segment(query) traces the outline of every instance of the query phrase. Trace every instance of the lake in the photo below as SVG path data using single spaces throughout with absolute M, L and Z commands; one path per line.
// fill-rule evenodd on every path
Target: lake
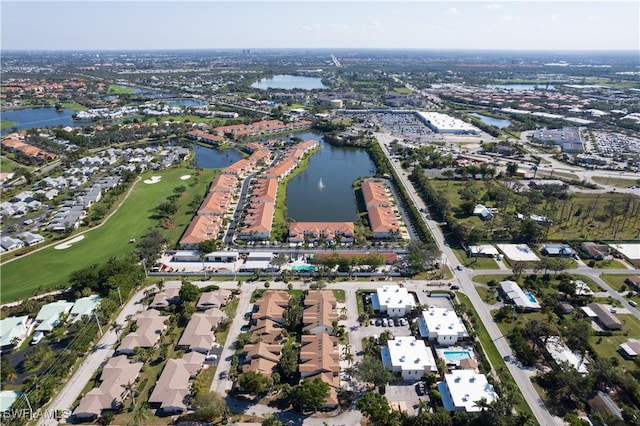
M 288 218 L 297 221 L 356 221 L 357 213 L 352 183 L 359 177 L 371 176 L 375 174 L 375 166 L 364 149 L 348 147 L 335 147 L 327 143 L 322 142 L 322 136 L 309 132 L 294 135 L 304 140 L 313 139 L 321 141 L 322 148 L 309 157 L 307 168 L 288 182 L 286 204 Z
M 197 99 L 189 98 L 172 98 L 170 99 L 165 99 L 161 102 L 172 105 L 188 107 L 194 106 L 201 107 L 209 105 L 209 102 Z
M 59 113 L 54 107 L 45 107 L 43 108 L 31 108 L 15 110 L 2 111 L 2 120 L 10 121 L 16 123 L 10 128 L 4 129 L 3 133 L 8 133 L 13 126 L 19 129 L 39 128 L 44 127 L 70 126 L 74 127 L 79 125 L 73 121 L 71 117 L 75 112 L 69 108 Z
M 551 85 L 547 85 L 546 83 L 541 83 L 539 84 L 504 84 L 486 85 L 486 87 L 493 88 L 516 91 L 522 91 L 543 90 L 555 90 L 555 86 Z
M 198 144 L 192 144 L 192 148 L 194 149 L 194 158 L 196 167 L 203 168 L 210 168 L 214 169 L 226 167 L 243 158 L 243 155 L 238 150 L 231 148 L 220 149 L 213 147 L 209 148 Z
M 320 78 L 289 75 L 276 75 L 271 78 L 262 79 L 250 86 L 253 88 L 266 90 L 267 89 L 278 89 L 291 90 L 296 89 L 303 90 L 328 89 L 328 87 L 323 84 Z
M 494 126 L 500 129 L 507 127 L 512 124 L 510 120 L 493 118 L 494 117 L 490 117 L 475 113 L 471 113 L 470 115 L 480 118 L 481 121 L 486 124 Z

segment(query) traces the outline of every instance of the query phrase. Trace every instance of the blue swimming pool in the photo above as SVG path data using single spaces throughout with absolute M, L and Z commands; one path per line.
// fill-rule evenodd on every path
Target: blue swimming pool
M 316 267 L 313 265 L 294 265 L 296 266 L 292 266 L 292 270 L 295 271 L 306 272 L 310 272 L 315 271 Z
M 471 353 L 467 350 L 453 350 L 451 351 L 444 351 L 444 356 L 447 361 L 453 362 L 461 361 L 459 360 L 471 358 Z
M 533 303 L 538 303 L 536 298 L 529 292 L 526 292 L 524 293 L 529 301 Z

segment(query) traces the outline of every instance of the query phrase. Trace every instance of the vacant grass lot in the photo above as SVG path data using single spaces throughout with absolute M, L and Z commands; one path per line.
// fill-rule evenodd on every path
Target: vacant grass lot
M 629 179 L 610 177 L 595 176 L 591 179 L 597 183 L 607 185 L 611 185 L 620 188 L 626 188 L 633 185 L 638 185 L 638 179 Z
M 485 257 L 468 257 L 465 251 L 461 249 L 453 249 L 455 254 L 458 259 L 464 266 L 469 267 L 475 270 L 494 269 L 499 269 L 498 265 L 493 258 Z
M 2 290 L 0 301 L 4 303 L 29 297 L 38 288 L 46 289 L 66 286 L 68 277 L 72 272 L 106 260 L 111 256 L 127 256 L 135 249 L 135 245 L 128 242 L 131 238 L 140 239 L 149 228 L 159 226 L 154 210 L 165 198 L 173 193 L 173 189 L 182 185 L 187 187 L 178 202 L 179 211 L 174 217 L 175 227 L 167 230 L 159 228 L 169 238 L 171 246 L 176 243 L 192 219 L 193 210 L 188 204 L 202 199 L 214 175 L 211 170 L 198 170 L 181 167 L 141 175 L 141 181 L 137 183 L 131 195 L 117 212 L 102 226 L 86 233 L 83 240 L 64 250 L 56 250 L 51 247 L 2 265 Z M 142 182 L 153 175 L 162 176 L 161 182 L 151 185 Z M 182 175 L 191 175 L 190 180 L 180 180 Z M 196 186 L 189 186 L 196 181 L 197 175 L 199 182 Z
M 562 240 L 635 239 L 640 238 L 640 217 L 632 214 L 640 203 L 640 197 L 631 194 L 609 193 L 604 194 L 574 193 L 568 201 L 542 197 L 542 201 L 533 207 L 533 213 L 542 214 L 553 220 L 553 224 L 548 230 L 543 226 L 542 237 L 546 239 Z M 430 180 L 431 185 L 447 199 L 455 217 L 462 223 L 474 228 L 483 229 L 486 238 L 493 236 L 502 228 L 516 230 L 520 222 L 513 223 L 511 219 L 517 210 L 516 206 L 530 203 L 525 191 L 521 194 L 509 193 L 510 200 L 492 221 L 483 222 L 478 216 L 468 216 L 457 209 L 463 204 L 459 193 L 468 186 L 478 189 L 478 200 L 488 207 L 497 207 L 492 201 L 484 201 L 488 186 L 501 185 L 498 181 L 484 181 L 470 179 L 466 180 Z
M 10 172 L 14 171 L 17 167 L 24 167 L 28 169 L 32 169 L 30 167 L 26 167 L 19 164 L 9 159 L 4 156 L 0 156 L 0 170 L 3 172 Z

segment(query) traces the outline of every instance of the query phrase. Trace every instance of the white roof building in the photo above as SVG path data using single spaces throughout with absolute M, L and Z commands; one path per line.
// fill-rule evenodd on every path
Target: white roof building
M 495 246 L 488 244 L 483 245 L 473 245 L 468 247 L 468 251 L 471 256 L 498 257 L 499 252 Z
M 430 347 L 427 347 L 423 340 L 417 340 L 412 336 L 399 336 L 392 340 L 387 340 L 387 347 L 382 348 L 382 362 L 394 373 L 401 373 L 403 380 L 418 380 L 426 374 L 437 371 L 437 367 L 435 358 Z
M 406 288 L 395 285 L 386 285 L 381 288 L 378 288 L 376 292 L 376 297 L 372 297 L 372 301 L 374 308 L 378 309 L 381 313 L 385 313 L 390 317 L 401 317 L 405 315 L 415 306 L 414 299 L 408 292 Z
M 429 128 L 438 133 L 463 134 L 479 134 L 479 129 L 474 126 L 459 119 L 437 112 L 417 112 L 418 118 L 424 122 Z
M 477 412 L 481 411 L 481 407 L 477 407 L 477 402 L 484 398 L 489 404 L 498 398 L 493 386 L 489 384 L 485 375 L 476 373 L 472 370 L 453 370 L 450 374 L 446 374 L 444 381 L 438 382 L 437 387 L 440 392 L 444 408 L 450 411 L 456 411 Z
M 418 318 L 418 324 L 420 333 L 422 337 L 427 338 L 431 341 L 437 341 L 438 345 L 449 346 L 453 345 L 459 340 L 469 336 L 461 318 L 459 318 L 455 312 L 442 308 L 432 306 L 427 310 L 422 312 L 422 316 Z
M 36 329 L 36 331 L 40 331 L 47 332 L 52 330 L 59 323 L 61 315 L 69 313 L 74 304 L 73 302 L 58 301 L 43 305 L 35 319 L 35 322 L 39 324 Z
M 502 281 L 500 284 L 501 289 L 505 296 L 513 302 L 516 306 L 529 311 L 539 311 L 542 307 L 531 293 L 525 293 L 515 281 Z
M 28 316 L 21 316 L 19 317 L 8 317 L 0 320 L 0 349 L 9 349 L 19 345 L 26 337 L 29 327 Z

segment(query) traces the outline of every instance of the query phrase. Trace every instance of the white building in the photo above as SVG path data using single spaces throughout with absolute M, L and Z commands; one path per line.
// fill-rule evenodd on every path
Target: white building
M 431 349 L 425 345 L 424 341 L 420 340 L 416 340 L 413 336 L 399 336 L 392 340 L 388 340 L 386 347 L 382 348 L 381 354 L 383 363 L 395 374 L 401 373 L 403 380 L 418 380 L 426 374 L 437 371 L 436 361 Z
M 408 292 L 406 288 L 395 285 L 386 285 L 381 288 L 378 288 L 375 297 L 372 297 L 372 302 L 375 310 L 376 308 L 381 313 L 385 313 L 390 317 L 402 317 L 412 310 L 415 305 L 413 297 Z
M 422 312 L 422 317 L 418 318 L 418 324 L 420 333 L 423 338 L 427 338 L 431 341 L 436 341 L 438 345 L 447 346 L 454 345 L 457 341 L 469 336 L 461 318 L 459 318 L 455 312 L 442 308 L 432 306 L 427 310 Z
M 540 311 L 541 306 L 533 295 L 528 292 L 524 292 L 516 282 L 507 280 L 500 283 L 501 290 L 504 296 L 513 302 L 515 306 L 519 307 L 526 311 Z
M 476 135 L 480 133 L 478 128 L 459 119 L 437 112 L 416 112 L 417 116 L 422 122 L 436 133 L 453 134 L 472 134 Z
M 444 381 L 438 382 L 437 387 L 440 392 L 444 408 L 450 411 L 455 411 L 478 412 L 482 410 L 478 407 L 477 402 L 484 398 L 488 404 L 499 398 L 492 386 L 489 384 L 485 375 L 476 373 L 472 370 L 453 370 L 451 374 L 446 374 Z

